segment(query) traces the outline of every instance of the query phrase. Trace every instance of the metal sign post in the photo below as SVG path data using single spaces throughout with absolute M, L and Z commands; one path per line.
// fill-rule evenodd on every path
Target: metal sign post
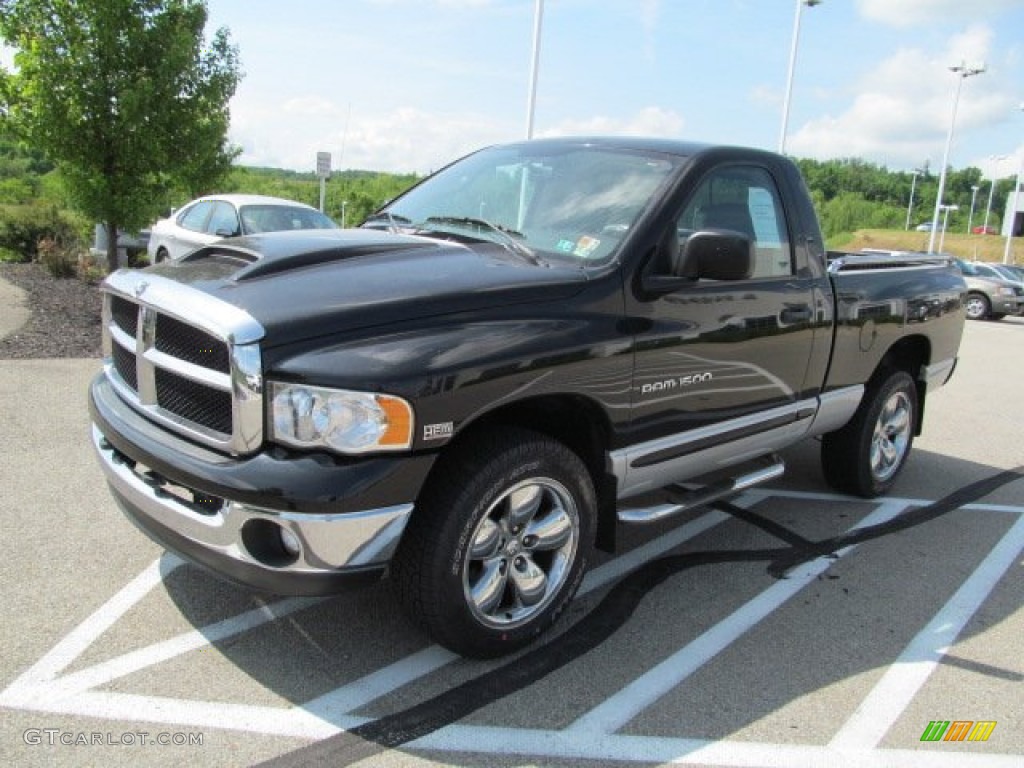
M 325 198 L 326 180 L 331 176 L 331 153 L 327 152 L 317 152 L 316 165 L 316 173 L 320 180 L 320 194 L 319 209 L 322 214 L 324 212 Z

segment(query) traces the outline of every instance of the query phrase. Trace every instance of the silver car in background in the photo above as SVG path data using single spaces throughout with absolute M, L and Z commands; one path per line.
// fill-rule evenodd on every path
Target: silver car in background
M 147 250 L 151 263 L 179 258 L 197 248 L 223 238 L 273 231 L 339 228 L 336 223 L 312 206 L 281 198 L 257 195 L 227 194 L 206 196 L 188 203 L 168 218 L 159 220 L 151 229 Z
M 1000 320 L 1009 315 L 1018 315 L 1024 313 L 1024 285 L 1002 277 L 999 271 L 990 268 L 994 265 L 967 262 L 959 259 L 954 259 L 963 274 L 967 285 L 966 313 L 968 319 L 977 320 L 983 319 Z

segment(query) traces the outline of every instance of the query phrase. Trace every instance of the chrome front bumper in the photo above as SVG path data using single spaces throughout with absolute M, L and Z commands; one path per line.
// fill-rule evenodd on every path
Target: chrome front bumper
M 94 424 L 91 439 L 114 496 L 129 518 L 159 544 L 230 579 L 257 588 L 283 594 L 330 594 L 357 577 L 380 577 L 394 552 L 414 506 L 410 503 L 383 508 L 335 514 L 306 514 L 261 508 L 200 494 L 172 483 L 116 451 Z

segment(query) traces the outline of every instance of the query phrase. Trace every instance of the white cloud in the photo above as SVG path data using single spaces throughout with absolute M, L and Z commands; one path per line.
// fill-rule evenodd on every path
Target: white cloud
M 839 115 L 827 115 L 807 123 L 789 137 L 786 148 L 794 154 L 821 158 L 857 156 L 892 166 L 912 167 L 929 158 L 933 166 L 940 165 L 948 131 L 956 78 L 947 68 L 955 62 L 984 60 L 991 47 L 992 31 L 983 25 L 974 25 L 950 40 L 944 52 L 937 55 L 914 49 L 899 50 L 872 70 L 854 86 L 855 94 L 848 108 Z M 1001 81 L 987 73 L 963 80 L 954 136 L 1004 120 L 1014 107 L 1010 88 L 997 87 Z M 952 165 L 963 166 L 969 159 L 950 157 Z
M 631 116 L 622 119 L 603 116 L 596 116 L 586 119 L 564 121 L 538 133 L 545 136 L 584 135 L 622 135 L 655 136 L 669 138 L 681 138 L 685 123 L 683 117 L 672 111 L 656 107 L 648 107 Z
M 961 0 L 858 0 L 858 6 L 862 15 L 868 19 L 899 27 L 919 26 L 937 20 L 950 20 L 954 21 L 992 17 L 1002 11 L 1021 6 L 1020 0 L 972 0 L 968 2 Z
M 345 167 L 392 171 L 425 173 L 438 168 L 469 152 L 486 145 L 519 138 L 511 134 L 508 127 L 487 116 L 471 113 L 437 113 L 413 107 L 403 107 L 386 114 L 359 119 L 354 118 L 346 142 L 344 162 Z
M 1006 155 L 990 155 L 975 159 L 971 164 L 981 169 L 984 177 L 988 179 L 1001 179 L 1015 175 L 1019 170 L 1024 171 L 1024 144 L 1022 144 Z
M 280 106 L 264 105 L 234 106 L 232 114 L 232 138 L 243 147 L 240 164 L 312 170 L 318 150 L 332 152 L 332 167 L 337 170 L 360 169 L 401 173 L 426 173 L 484 145 L 517 138 L 505 127 L 489 117 L 470 113 L 440 113 L 412 107 L 400 107 L 384 113 L 365 115 L 344 105 L 317 98 L 296 98 Z

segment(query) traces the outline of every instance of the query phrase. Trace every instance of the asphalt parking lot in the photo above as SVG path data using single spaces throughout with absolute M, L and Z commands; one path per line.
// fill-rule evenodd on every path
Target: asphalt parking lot
M 1019 766 L 1024 764 L 1024 445 L 1020 381 L 1024 381 L 1024 320 L 968 324 L 956 377 L 929 401 L 925 432 L 892 495 L 871 502 L 832 495 L 822 481 L 814 442 L 789 451 L 787 477 L 722 505 L 628 537 L 632 548 L 592 570 L 554 637 L 514 658 L 488 663 L 458 659 L 438 648 L 402 618 L 383 584 L 328 600 L 286 600 L 246 593 L 160 552 L 121 515 L 108 494 L 89 444 L 85 393 L 98 360 L 5 360 L 0 368 L 0 481 L 6 550 L 2 565 L 3 655 L 0 659 L 0 753 L 9 765 L 79 766 L 532 765 L 678 764 L 708 766 Z

